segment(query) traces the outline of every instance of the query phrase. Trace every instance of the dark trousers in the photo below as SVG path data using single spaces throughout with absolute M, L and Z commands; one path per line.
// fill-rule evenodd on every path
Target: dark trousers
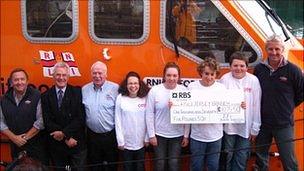
M 123 160 L 127 162 L 125 163 L 124 164 L 124 171 L 143 171 L 145 170 L 144 161 L 138 162 L 128 162 L 126 161 L 139 160 L 143 160 L 144 158 L 145 153 L 144 148 L 142 148 L 138 150 L 130 150 L 124 149 L 123 154 Z
M 66 169 L 62 168 L 68 165 L 69 165 L 72 167 L 74 167 L 73 171 L 84 171 L 85 169 L 86 168 L 80 166 L 84 166 L 86 164 L 87 150 L 85 149 L 83 149 L 76 152 L 72 153 L 69 154 L 69 152 L 64 150 L 64 151 L 50 151 L 52 160 L 54 166 L 59 167 L 54 169 L 54 170 L 59 171 L 63 171 Z
M 284 171 L 294 171 L 298 170 L 298 166 L 296 158 L 294 151 L 294 141 L 293 143 L 294 135 L 294 127 L 290 127 L 278 129 L 269 128 L 262 125 L 260 129 L 259 133 L 256 139 L 256 144 L 257 148 L 256 150 L 257 160 L 257 164 L 260 170 L 263 171 L 267 171 L 268 169 L 268 161 L 270 144 L 272 143 L 272 139 L 274 138 L 277 144 L 281 160 L 283 165 Z
M 21 151 L 26 151 L 26 156 L 30 157 L 41 162 L 41 163 L 45 165 L 49 165 L 49 157 L 46 148 L 46 141 L 45 137 L 39 135 L 39 137 L 35 137 L 35 139 L 31 140 L 23 146 L 19 147 L 12 142 L 11 143 L 11 155 L 13 160 L 16 159 Z
M 118 154 L 116 138 L 115 130 L 113 129 L 112 131 L 104 133 L 96 133 L 91 130 L 88 127 L 88 142 L 87 140 L 88 146 L 88 160 L 90 164 L 97 165 L 93 167 L 90 167 L 90 170 L 95 171 L 116 171 L 117 169 L 117 165 L 115 164 L 110 164 L 113 162 L 117 162 L 118 160 Z

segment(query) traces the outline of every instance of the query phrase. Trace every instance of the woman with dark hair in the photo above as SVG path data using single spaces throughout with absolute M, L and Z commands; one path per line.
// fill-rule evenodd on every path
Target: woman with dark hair
M 118 92 L 120 93 L 116 99 L 115 116 L 115 122 L 116 136 L 119 150 L 123 150 L 123 161 L 136 160 L 140 160 L 144 159 L 144 145 L 148 145 L 148 137 L 146 134 L 145 111 L 146 107 L 146 96 L 148 93 L 149 89 L 145 83 L 141 80 L 139 74 L 132 71 L 127 74 L 125 78 L 120 85 Z M 124 163 L 124 171 L 140 171 L 144 170 L 144 161 L 142 162 Z
M 181 147 L 187 146 L 188 142 L 189 126 L 182 124 L 170 124 L 170 106 L 173 104 L 169 102 L 170 96 L 170 92 L 173 90 L 186 90 L 186 88 L 178 84 L 180 79 L 180 69 L 178 65 L 173 62 L 170 62 L 165 65 L 163 72 L 163 83 L 158 85 L 154 86 L 149 93 L 147 98 L 146 121 L 150 144 L 153 145 L 155 153 L 155 158 L 159 159 L 155 161 L 154 166 L 154 170 L 161 171 L 167 170 L 172 171 L 176 171 L 180 170 L 178 157 L 180 156 L 181 152 Z M 169 161 L 163 159 L 168 157 L 172 159 L 167 160 Z M 167 164 L 168 168 L 166 166 Z

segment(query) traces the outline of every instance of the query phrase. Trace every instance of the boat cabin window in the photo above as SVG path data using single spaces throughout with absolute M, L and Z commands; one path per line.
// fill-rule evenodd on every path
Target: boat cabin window
M 263 34 L 263 36 L 268 37 L 275 34 L 287 39 L 287 38 L 283 31 L 282 27 L 287 27 L 283 24 L 281 25 L 279 20 L 275 18 L 278 17 L 278 18 L 280 17 L 275 15 L 277 14 L 272 15 L 266 11 L 271 10 L 271 8 L 265 3 L 264 2 L 265 6 L 263 8 L 263 2 L 258 3 L 258 1 L 234 1 L 235 5 L 237 5 L 242 11 L 245 15 L 246 16 L 250 16 L 250 20 L 252 20 L 257 25 L 255 27 L 259 28 Z
M 292 34 L 298 39 L 304 39 L 304 16 L 303 18 L 304 8 L 303 9 L 304 4 L 303 1 L 298 0 L 290 1 L 282 1 L 272 0 L 268 0 L 264 2 L 266 2 L 274 9 L 284 22 L 285 23 L 289 25 L 289 28 Z
M 76 5 L 77 1 L 71 0 L 26 0 L 21 2 L 23 11 L 22 15 L 23 19 L 23 32 L 26 38 L 32 41 L 36 41 L 41 42 L 39 41 L 64 42 L 68 42 L 72 40 L 76 37 L 76 13 L 77 9 Z
M 149 20 L 143 16 L 147 16 L 148 12 L 147 4 L 149 3 L 148 1 L 138 0 L 95 0 L 89 2 L 90 10 L 90 34 L 94 41 L 101 43 L 139 43 L 143 41 L 147 37 L 148 31 L 148 26 Z
M 241 51 L 249 58 L 249 62 L 253 63 L 257 61 L 257 53 L 232 24 L 210 0 L 167 0 L 165 4 L 165 29 L 163 30 L 165 33 L 165 41 L 168 41 L 172 48 L 175 45 L 179 47 L 179 53 L 187 54 L 185 56 L 190 56 L 199 61 L 208 56 L 216 58 L 221 64 L 229 63 L 229 59 L 232 53 L 236 51 Z

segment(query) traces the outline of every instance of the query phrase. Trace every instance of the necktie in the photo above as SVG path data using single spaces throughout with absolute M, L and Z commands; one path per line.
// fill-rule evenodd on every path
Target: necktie
M 60 107 L 62 103 L 63 95 L 63 91 L 60 89 L 58 92 L 58 107 Z

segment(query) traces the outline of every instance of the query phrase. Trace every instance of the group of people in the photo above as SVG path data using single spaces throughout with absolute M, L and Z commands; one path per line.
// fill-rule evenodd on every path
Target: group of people
M 11 147 L 12 157 L 16 158 L 20 151 L 26 150 L 29 156 L 40 161 L 45 165 L 49 165 L 48 157 L 50 157 L 52 165 L 56 166 L 56 170 L 64 170 L 67 164 L 76 170 L 85 170 L 84 165 L 89 164 L 91 170 L 117 170 L 117 166 L 111 162 L 118 162 L 118 149 L 123 151 L 124 170 L 144 170 L 145 146 L 151 145 L 154 150 L 154 170 L 160 171 L 165 170 L 175 171 L 180 170 L 180 159 L 182 147 L 190 145 L 191 157 L 190 170 L 201 171 L 205 167 L 209 170 L 219 170 L 220 152 L 222 148 L 228 153 L 225 166 L 225 170 L 245 170 L 252 142 L 256 143 L 257 165 L 261 170 L 268 170 L 268 151 L 273 138 L 278 142 L 285 143 L 277 143 L 284 170 L 297 170 L 297 163 L 294 151 L 293 134 L 294 125 L 293 114 L 293 109 L 303 102 L 303 90 L 304 78 L 300 69 L 283 57 L 284 44 L 281 38 L 277 36 L 271 36 L 266 43 L 267 59 L 256 66 L 253 74 L 248 73 L 248 60 L 242 52 L 235 52 L 230 59 L 230 72 L 225 74 L 216 82 L 219 71 L 219 65 L 214 58 L 207 58 L 196 68 L 201 80 L 190 83 L 187 88 L 179 84 L 181 73 L 180 67 L 175 62 L 168 62 L 165 66 L 163 72 L 163 83 L 149 88 L 141 79 L 138 73 L 132 71 L 127 74 L 120 85 L 107 80 L 107 66 L 99 61 L 93 64 L 91 68 L 92 81 L 81 88 L 68 84 L 69 76 L 69 66 L 63 62 L 58 62 L 54 67 L 53 75 L 54 85 L 40 96 L 38 91 L 28 86 L 28 75 L 24 69 L 14 69 L 11 73 L 12 86 L 1 100 L 1 132 L 11 140 Z M 233 124 L 170 124 L 170 109 L 173 104 L 170 100 L 170 91 L 175 90 L 193 90 L 198 89 L 206 91 L 215 91 L 225 89 L 242 89 L 245 96 L 241 106 L 245 111 L 245 123 Z M 45 145 L 49 146 L 47 151 Z

